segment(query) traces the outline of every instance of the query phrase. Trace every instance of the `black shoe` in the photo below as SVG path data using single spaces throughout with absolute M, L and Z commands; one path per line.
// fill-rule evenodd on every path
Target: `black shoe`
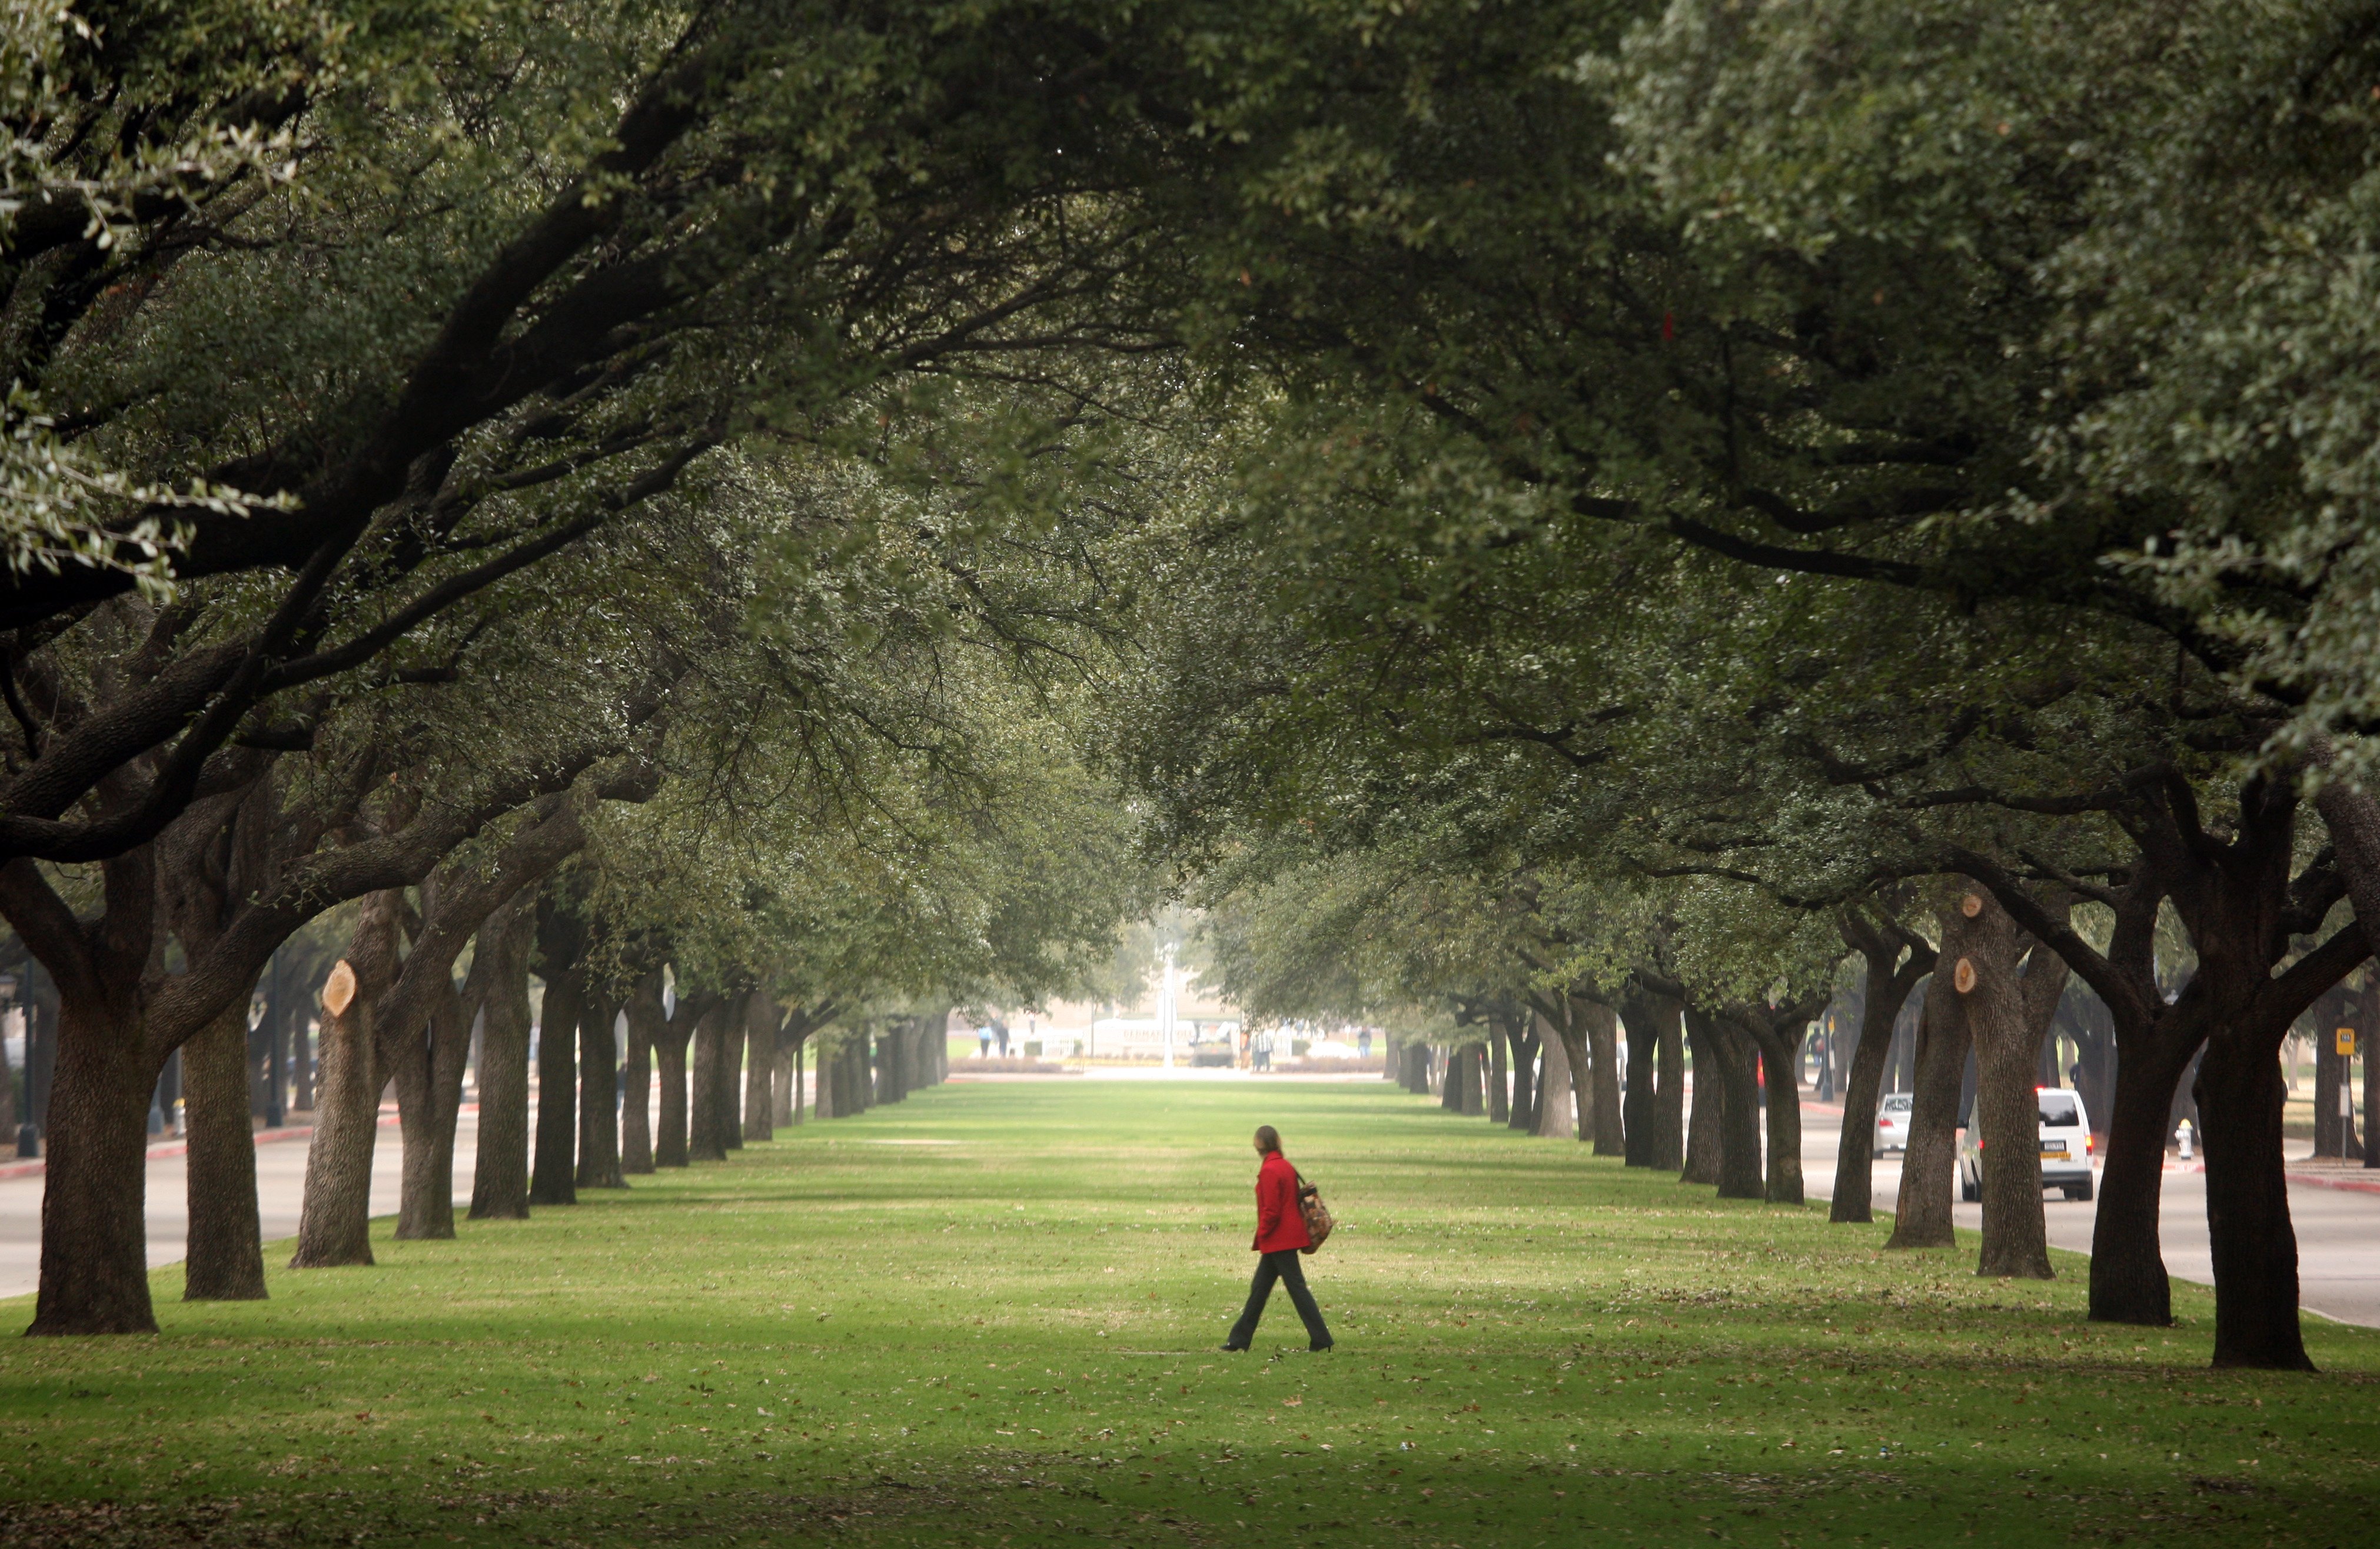
M 1335 1340 L 1318 1344 L 1309 1345 L 1309 1352 L 1314 1353 L 1324 1352 L 1335 1348 Z
M 1220 1350 L 1226 1352 L 1245 1352 L 1250 1347 L 1225 1343 L 1220 1347 Z

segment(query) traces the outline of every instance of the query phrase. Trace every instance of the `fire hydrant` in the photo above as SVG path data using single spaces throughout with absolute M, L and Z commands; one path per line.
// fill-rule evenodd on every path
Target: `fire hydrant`
M 2191 1121 L 2186 1118 L 2180 1121 L 2178 1128 L 2178 1137 L 2180 1160 L 2187 1162 L 2192 1159 L 2192 1127 Z

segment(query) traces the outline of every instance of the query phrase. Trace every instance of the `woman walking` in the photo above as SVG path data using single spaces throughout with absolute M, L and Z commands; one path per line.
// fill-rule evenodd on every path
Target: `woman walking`
M 1298 1198 L 1296 1171 L 1281 1153 L 1279 1134 L 1268 1124 L 1255 1131 L 1255 1146 L 1262 1160 L 1257 1183 L 1257 1226 L 1252 1249 L 1261 1255 L 1245 1307 L 1222 1349 L 1228 1351 L 1247 1350 L 1276 1280 L 1283 1282 L 1308 1334 L 1311 1351 L 1328 1350 L 1334 1343 L 1303 1277 L 1299 1250 L 1312 1245 Z

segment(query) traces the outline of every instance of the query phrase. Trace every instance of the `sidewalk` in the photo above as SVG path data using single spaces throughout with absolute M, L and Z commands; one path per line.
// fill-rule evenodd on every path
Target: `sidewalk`
M 45 1158 L 32 1158 L 0 1164 L 0 1180 L 45 1176 L 47 1163 Z M 310 1125 L 260 1130 L 254 1132 L 253 1141 L 258 1147 L 287 1140 L 310 1138 L 313 1128 Z M 151 1145 L 145 1155 L 152 1160 L 187 1156 L 188 1141 L 176 1139 Z M 380 1120 L 384 1125 L 395 1122 L 395 1116 L 387 1115 Z
M 27 1295 L 38 1289 L 43 1163 L 31 1160 L 11 1164 L 0 1180 L 0 1298 Z M 302 1199 L 308 1146 L 281 1143 L 310 1137 L 310 1127 L 289 1127 L 257 1133 L 258 1195 L 262 1239 L 269 1245 L 296 1235 Z M 164 1141 L 150 1149 L 145 1175 L 148 1261 L 152 1269 L 180 1262 L 186 1253 L 188 1168 L 186 1142 Z M 395 1133 L 395 1108 L 384 1107 L 375 1145 L 370 1210 L 374 1216 L 394 1215 L 398 1205 L 401 1148 Z M 458 1205 L 468 1202 L 476 1157 L 477 1104 L 466 1104 L 457 1124 L 455 1189 Z M 268 1262 L 276 1265 L 287 1259 L 287 1247 L 267 1248 Z

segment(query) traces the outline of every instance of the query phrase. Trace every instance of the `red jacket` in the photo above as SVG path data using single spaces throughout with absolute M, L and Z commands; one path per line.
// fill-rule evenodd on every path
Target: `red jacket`
M 1264 1253 L 1302 1249 L 1312 1245 L 1298 1198 L 1296 1170 L 1281 1153 L 1274 1152 L 1264 1156 L 1257 1182 L 1257 1228 L 1251 1250 Z

